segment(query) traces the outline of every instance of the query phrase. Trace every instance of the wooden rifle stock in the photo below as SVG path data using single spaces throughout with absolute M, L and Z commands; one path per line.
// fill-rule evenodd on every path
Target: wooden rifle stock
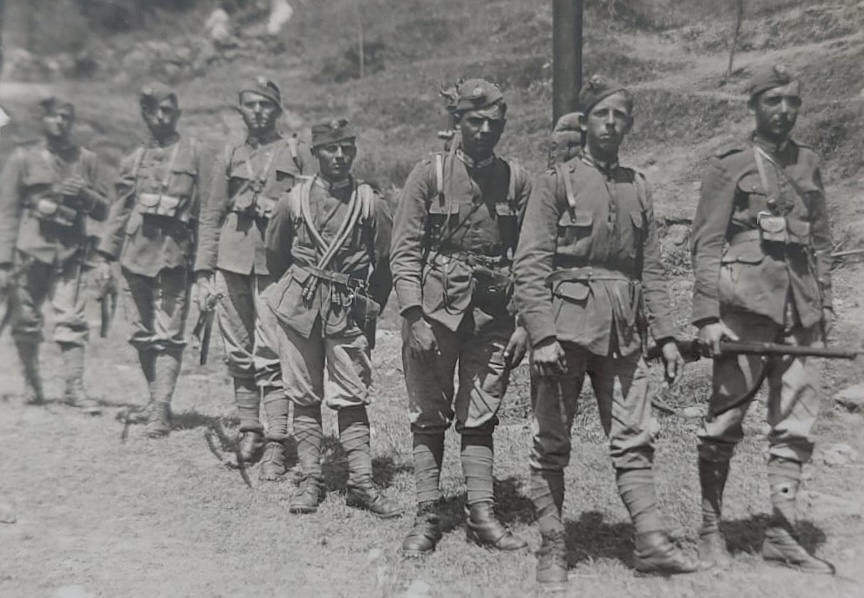
M 768 342 L 734 341 L 723 340 L 719 343 L 723 354 L 744 355 L 780 356 L 785 355 L 818 357 L 830 359 L 840 359 L 853 360 L 857 358 L 859 351 L 843 348 L 836 348 L 813 346 L 802 346 L 790 345 Z M 699 343 L 695 340 L 679 340 L 675 341 L 686 362 L 694 361 L 707 356 L 700 347 Z M 649 347 L 646 356 L 647 361 L 662 358 L 662 348 L 658 346 Z

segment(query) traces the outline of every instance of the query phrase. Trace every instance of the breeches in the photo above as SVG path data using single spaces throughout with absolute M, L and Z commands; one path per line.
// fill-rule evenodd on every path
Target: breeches
M 813 449 L 811 431 L 818 414 L 820 398 L 815 386 L 819 373 L 815 358 L 788 356 L 763 357 L 748 355 L 724 355 L 714 360 L 713 377 L 713 389 L 709 404 L 710 414 L 749 396 L 742 404 L 704 423 L 698 434 L 700 441 L 699 454 L 710 461 L 729 461 L 735 446 L 743 437 L 742 422 L 753 399 L 764 381 L 768 381 L 767 421 L 771 429 L 769 435 L 769 453 L 773 456 L 803 463 L 809 460 Z M 764 316 L 743 312 L 730 312 L 722 315 L 722 320 L 742 341 L 767 342 L 806 346 L 819 342 L 820 335 L 819 325 L 810 328 L 794 327 L 788 330 Z
M 403 342 L 402 357 L 408 395 L 410 424 L 414 432 L 442 432 L 449 427 L 455 416 L 457 432 L 475 431 L 490 435 L 498 421 L 497 415 L 507 388 L 510 372 L 505 362 L 504 351 L 515 327 L 511 318 L 492 320 L 481 327 L 475 327 L 473 319 L 467 315 L 455 333 L 433 320 L 430 325 L 437 342 L 439 353 L 431 364 L 412 356 L 409 347 L 410 325 L 404 321 L 402 332 Z M 458 388 L 454 389 L 454 377 L 458 364 Z
M 272 321 L 272 333 L 276 340 L 281 366 L 284 391 L 288 399 L 301 406 L 312 406 L 324 403 L 332 409 L 337 410 L 348 407 L 370 404 L 370 390 L 372 379 L 372 368 L 367 338 L 357 328 L 356 333 L 335 337 L 323 337 L 319 318 L 307 339 L 289 327 L 283 325 L 270 313 L 268 320 Z M 325 386 L 325 367 L 327 376 Z
M 29 343 L 42 342 L 43 336 L 44 318 L 40 310 L 46 299 L 49 299 L 54 322 L 53 338 L 55 342 L 82 346 L 87 343 L 89 336 L 89 328 L 85 311 L 85 294 L 81 280 L 80 266 L 76 260 L 70 260 L 60 266 L 29 259 L 27 266 L 9 290 L 9 305 L 11 320 L 11 334 L 17 342 Z
M 131 311 L 133 331 L 128 341 L 140 351 L 165 351 L 171 349 L 182 349 L 186 344 L 184 334 L 189 307 L 190 286 L 188 282 L 188 272 L 186 268 L 163 269 L 156 277 L 138 275 L 123 268 L 123 275 L 126 282 L 125 291 Z
M 646 365 L 639 352 L 626 357 L 610 357 L 594 355 L 583 348 L 569 343 L 563 343 L 567 372 L 560 377 L 541 377 L 532 373 L 533 443 L 530 458 L 530 467 L 539 470 L 559 470 L 568 466 L 571 449 L 571 430 L 585 376 L 589 376 L 595 393 L 602 427 L 609 440 L 609 450 L 615 467 L 621 469 L 645 469 L 653 466 L 653 445 L 650 431 L 651 407 L 648 395 L 648 375 Z
M 242 379 L 255 379 L 258 385 L 270 388 L 281 386 L 280 366 L 272 327 L 263 325 L 261 315 L 270 311 L 261 296 L 271 283 L 270 276 L 246 275 L 218 269 L 215 276 L 215 289 L 223 295 L 216 307 L 216 313 L 224 345 L 227 365 L 231 377 Z

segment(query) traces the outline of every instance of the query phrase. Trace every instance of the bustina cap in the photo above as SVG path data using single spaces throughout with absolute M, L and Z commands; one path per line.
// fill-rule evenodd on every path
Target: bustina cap
M 596 74 L 591 76 L 580 92 L 579 97 L 579 109 L 587 116 L 594 107 L 602 100 L 618 92 L 626 91 L 626 88 L 621 84 L 611 79 Z
M 795 80 L 797 76 L 784 65 L 780 64 L 773 64 L 763 66 L 757 69 L 752 76 L 749 89 L 750 97 L 752 99 L 767 90 L 784 86 Z
M 167 99 L 171 99 L 176 104 L 178 104 L 178 97 L 176 91 L 167 85 L 160 82 L 152 82 L 142 87 L 139 97 L 139 100 L 142 107 L 159 103 Z
M 346 119 L 339 119 L 313 125 L 312 130 L 312 148 L 346 140 L 354 140 L 356 137 L 356 132 Z
M 45 114 L 53 114 L 59 111 L 66 111 L 71 114 L 75 114 L 75 107 L 73 103 L 67 99 L 56 95 L 50 95 L 41 99 L 38 104 L 42 109 Z
M 452 111 L 456 113 L 460 113 L 472 110 L 481 110 L 497 104 L 503 104 L 504 100 L 504 96 L 498 87 L 492 83 L 482 79 L 470 79 L 458 85 L 458 99 Z
M 282 104 L 281 95 L 281 91 L 278 85 L 273 81 L 263 76 L 259 76 L 248 83 L 239 92 L 240 97 L 245 92 L 250 92 L 258 94 L 270 100 L 281 108 Z

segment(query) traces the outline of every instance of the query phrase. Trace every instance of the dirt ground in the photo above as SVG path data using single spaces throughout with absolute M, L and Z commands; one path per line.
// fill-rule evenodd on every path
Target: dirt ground
M 540 542 L 526 488 L 529 439 L 527 372 L 518 370 L 495 437 L 498 510 L 503 520 L 530 541 L 530 549 L 513 555 L 488 552 L 465 542 L 461 513 L 465 498 L 458 460 L 458 437 L 450 432 L 443 476 L 447 532 L 436 553 L 421 561 L 402 559 L 398 548 L 412 521 L 411 447 L 399 353 L 398 324 L 391 299 L 374 353 L 376 394 L 370 413 L 376 481 L 405 508 L 405 516 L 385 523 L 344 505 L 346 466 L 339 442 L 330 437 L 324 461 L 328 495 L 317 515 L 297 516 L 287 513 L 292 483 L 260 483 L 255 466 L 249 470 L 250 489 L 218 438 L 208 444 L 219 429 L 231 435 L 237 424 L 231 405 L 231 385 L 216 338 L 208 366 L 198 366 L 194 347 L 188 349 L 175 400 L 175 428 L 166 440 L 147 440 L 136 426 L 126 429 L 114 417 L 123 407 L 144 405 L 146 389 L 133 351 L 124 340 L 129 331 L 122 305 L 109 339 L 93 338 L 88 355 L 87 387 L 106 407 L 101 417 L 86 417 L 61 403 L 60 354 L 51 342 L 42 346 L 49 405 L 29 408 L 21 402 L 17 358 L 7 333 L 0 341 L 0 507 L 14 510 L 16 523 L 0 524 L 0 598 L 301 597 L 511 597 L 536 595 L 533 554 Z M 569 596 L 748 598 L 864 597 L 864 416 L 836 407 L 832 395 L 860 379 L 860 362 L 824 364 L 823 412 L 816 429 L 817 450 L 800 500 L 805 543 L 839 569 L 835 577 L 816 577 L 766 565 L 758 554 L 770 504 L 764 468 L 764 403 L 755 402 L 744 425 L 747 437 L 736 453 L 725 501 L 725 530 L 735 558 L 734 569 L 670 578 L 637 576 L 631 568 L 632 529 L 615 490 L 614 477 L 589 391 L 574 427 L 574 454 L 567 475 L 566 512 L 570 569 Z M 861 32 L 802 41 L 788 47 L 768 44 L 741 52 L 736 62 L 743 70 L 726 89 L 716 88 L 726 62 L 725 52 L 701 50 L 687 28 L 670 33 L 618 32 L 615 40 L 657 71 L 647 71 L 635 87 L 642 115 L 627 151 L 628 161 L 645 169 L 656 189 L 657 214 L 671 222 L 685 222 L 692 212 L 700 161 L 721 145 L 744 135 L 750 125 L 742 97 L 748 68 L 778 58 L 802 68 L 853 61 L 864 53 Z M 405 109 L 387 90 L 402 97 L 442 68 L 442 59 L 433 56 L 397 66 L 345 88 L 322 84 L 294 61 L 285 69 L 266 67 L 289 92 L 290 119 L 305 128 L 327 109 L 354 114 L 367 136 L 361 168 L 385 161 L 389 167 L 375 171 L 391 183 L 404 166 L 433 148 L 434 136 L 414 137 L 407 117 L 377 115 L 373 107 Z M 663 397 L 687 417 L 658 413 L 658 492 L 669 527 L 686 550 L 694 553 L 700 514 L 694 438 L 708 390 L 710 363 L 691 363 L 680 387 Z M 830 156 L 826 179 L 834 236 L 851 247 L 864 238 L 864 182 L 850 153 Z M 541 167 L 548 116 L 543 87 L 516 89 L 503 148 L 536 170 Z M 109 85 L 69 83 L 70 92 L 86 99 L 81 118 L 85 134 L 99 143 L 136 123 L 130 95 Z M 217 114 L 226 95 L 219 83 L 237 74 L 224 69 L 205 80 L 183 83 L 181 97 L 189 97 L 184 130 L 213 139 L 237 132 L 237 120 Z M 834 271 L 838 320 L 832 343 L 859 347 L 864 339 L 864 265 L 850 258 Z M 686 261 L 686 233 L 665 242 L 678 323 L 687 335 L 690 282 Z M 822 143 L 823 123 L 838 107 L 863 113 L 857 88 L 841 100 L 829 100 L 817 87 L 805 88 L 815 98 L 799 124 L 803 135 Z M 21 106 L 45 88 L 4 83 L 2 100 Z M 858 456 L 837 464 L 829 449 L 843 442 Z M 585 59 L 600 65 L 604 56 L 595 40 Z M 860 141 L 859 119 L 842 145 Z M 124 150 L 135 141 L 129 134 L 110 147 Z M 91 324 L 98 331 L 98 305 L 90 304 Z M 325 433 L 333 433 L 334 416 L 326 413 Z M 694 113 L 675 112 L 703 100 Z M 530 27 L 543 25 L 542 15 L 528 19 Z M 483 43 L 506 41 L 507 30 Z M 470 63 L 471 55 L 446 69 Z M 423 97 L 434 105 L 434 90 Z M 106 104 L 111 117 L 99 117 Z

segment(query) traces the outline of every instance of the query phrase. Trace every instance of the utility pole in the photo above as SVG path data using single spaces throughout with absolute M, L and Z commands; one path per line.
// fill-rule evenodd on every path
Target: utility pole
M 556 122 L 561 115 L 576 111 L 578 106 L 578 96 L 582 81 L 582 50 L 583 0 L 553 0 L 553 122 Z

